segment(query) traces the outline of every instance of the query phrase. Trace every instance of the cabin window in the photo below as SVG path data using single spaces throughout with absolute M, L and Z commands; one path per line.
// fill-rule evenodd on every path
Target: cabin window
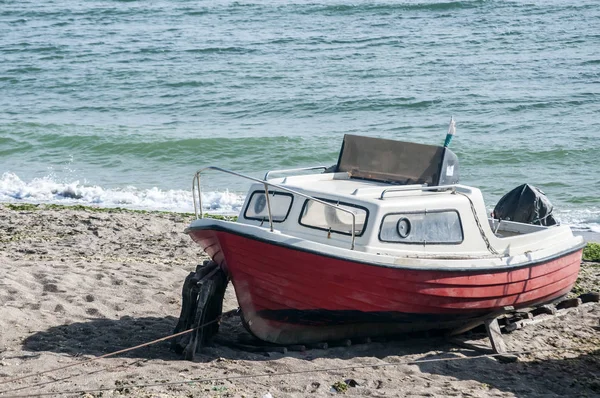
M 271 209 L 271 213 L 273 222 L 283 222 L 289 214 L 293 200 L 293 195 L 275 191 L 269 191 L 269 200 Z M 264 190 L 260 191 L 255 191 L 252 193 L 243 216 L 247 219 L 263 221 L 268 221 L 269 217 L 268 208 Z
M 352 216 L 346 212 L 323 204 L 312 200 L 306 200 L 303 207 L 299 221 L 300 224 L 307 227 L 349 235 L 352 235 Z M 319 199 L 338 206 L 342 209 L 347 210 L 353 213 L 355 217 L 355 235 L 360 236 L 364 231 L 368 216 L 368 211 L 366 208 L 330 200 Z
M 462 242 L 464 237 L 461 221 L 458 212 L 454 210 L 444 210 L 442 211 L 414 212 L 389 214 L 385 216 L 382 222 L 379 237 L 380 241 L 386 242 L 424 244 L 458 244 Z

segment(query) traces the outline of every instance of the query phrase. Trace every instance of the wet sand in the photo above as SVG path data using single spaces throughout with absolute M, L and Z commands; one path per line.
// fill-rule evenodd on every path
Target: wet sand
M 83 363 L 88 359 L 170 335 L 174 329 L 180 309 L 180 293 L 183 280 L 205 257 L 182 231 L 192 218 L 184 215 L 168 213 L 104 212 L 67 208 L 15 210 L 0 204 L 0 263 L 2 267 L 0 282 L 0 396 L 30 395 L 45 393 L 56 396 L 66 391 L 91 391 L 87 394 L 76 392 L 72 396 L 101 397 L 125 396 L 144 397 L 262 397 L 269 393 L 274 397 L 334 396 L 342 394 L 331 387 L 352 380 L 344 395 L 393 396 L 537 397 L 560 396 L 600 396 L 600 304 L 586 304 L 561 317 L 504 335 L 509 350 L 535 350 L 521 357 L 520 362 L 504 364 L 490 358 L 472 358 L 482 353 L 453 346 L 440 337 L 407 336 L 399 340 L 287 353 L 250 353 L 217 345 L 205 348 L 193 362 L 183 361 L 169 349 L 169 342 L 163 342 L 114 357 Z M 584 263 L 578 288 L 585 291 L 600 287 L 600 265 Z M 220 336 L 234 339 L 244 332 L 236 317 L 222 323 Z M 225 311 L 238 307 L 230 284 L 224 303 Z M 70 365 L 75 366 L 13 382 L 6 380 Z M 482 335 L 471 335 L 480 344 L 488 344 Z M 453 359 L 410 364 L 406 361 Z M 389 363 L 395 366 L 368 367 L 364 365 Z M 578 352 L 556 351 L 560 348 L 576 348 Z

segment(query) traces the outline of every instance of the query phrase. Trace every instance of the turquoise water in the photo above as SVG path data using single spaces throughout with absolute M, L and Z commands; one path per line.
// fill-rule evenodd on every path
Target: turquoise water
M 190 211 L 192 173 L 204 165 L 215 165 L 262 177 L 264 170 L 335 163 L 343 135 L 349 133 L 435 144 L 442 144 L 451 114 L 456 119 L 458 134 L 451 146 L 461 160 L 462 183 L 481 187 L 489 207 L 513 187 L 527 181 L 546 191 L 563 221 L 582 229 L 600 229 L 600 9 L 596 1 L 352 1 L 156 1 L 0 1 L 0 201 L 76 203 Z M 204 189 L 212 212 L 236 211 L 244 196 L 245 185 L 227 176 L 210 176 Z

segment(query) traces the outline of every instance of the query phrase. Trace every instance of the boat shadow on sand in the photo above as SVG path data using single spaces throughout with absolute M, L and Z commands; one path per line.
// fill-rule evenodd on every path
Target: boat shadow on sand
M 124 316 L 119 319 L 97 318 L 90 318 L 86 321 L 50 327 L 49 329 L 32 334 L 23 341 L 23 349 L 33 351 L 47 351 L 78 356 L 83 355 L 100 356 L 140 345 L 172 334 L 177 318 L 173 317 L 144 317 L 136 318 L 128 316 Z M 180 357 L 169 349 L 170 345 L 169 341 L 164 341 L 120 354 L 115 355 L 115 357 L 130 358 L 175 360 Z
M 482 354 L 471 351 L 449 352 L 433 355 L 424 355 L 420 360 L 435 359 L 449 359 L 448 361 L 430 362 L 421 363 L 417 365 L 423 377 L 439 380 L 442 376 L 449 377 L 468 384 L 462 384 L 468 388 L 470 383 L 479 382 L 486 391 L 481 396 L 495 396 L 501 392 L 511 393 L 518 397 L 600 396 L 600 348 L 592 352 L 569 356 L 560 354 L 550 359 L 539 359 L 531 361 L 522 360 L 512 363 L 504 363 L 488 357 L 477 357 Z M 447 395 L 460 395 L 461 390 L 460 386 L 452 386 L 451 391 L 446 391 Z M 466 359 L 460 359 L 465 356 L 472 358 Z
M 219 358 L 252 361 L 263 361 L 290 357 L 301 360 L 312 361 L 319 358 L 344 359 L 362 358 L 361 364 L 378 361 L 397 362 L 400 370 L 396 375 L 402 380 L 356 380 L 359 384 L 357 388 L 378 388 L 377 384 L 421 382 L 444 386 L 444 394 L 453 392 L 459 395 L 462 388 L 473 389 L 472 383 L 479 382 L 491 394 L 495 390 L 512 393 L 517 396 L 597 396 L 600 392 L 600 350 L 568 358 L 563 355 L 555 359 L 502 363 L 492 358 L 480 357 L 481 353 L 469 350 L 458 349 L 440 336 L 418 337 L 406 336 L 401 340 L 353 345 L 349 347 L 330 347 L 326 349 L 313 349 L 302 352 L 250 352 L 216 344 L 205 347 L 196 355 L 195 362 L 209 363 Z M 87 321 L 52 327 L 45 331 L 35 333 L 23 341 L 23 349 L 33 351 L 49 351 L 77 356 L 84 355 L 99 356 L 132 347 L 170 335 L 177 321 L 175 317 L 150 317 L 134 318 L 126 316 L 116 320 L 98 318 Z M 180 356 L 173 352 L 169 341 L 162 342 L 117 355 L 121 358 L 154 359 L 183 362 Z M 240 341 L 251 337 L 236 318 L 223 321 L 219 334 L 222 338 Z M 357 363 L 340 363 L 341 368 Z M 352 374 L 356 369 L 346 369 L 347 374 Z M 409 360 L 416 362 L 411 364 L 404 364 Z M 366 372 L 371 378 L 372 372 Z
M 178 319 L 172 316 L 162 317 L 136 317 L 124 316 L 119 319 L 97 318 L 90 318 L 86 321 L 50 327 L 49 329 L 32 334 L 23 341 L 23 349 L 37 352 L 46 351 L 77 356 L 85 355 L 100 356 L 134 347 L 172 335 Z M 368 344 L 356 344 L 349 347 L 330 344 L 327 349 L 310 348 L 303 352 L 288 350 L 284 354 L 281 347 L 262 342 L 253 337 L 243 326 L 239 317 L 230 317 L 222 321 L 217 335 L 213 342 L 203 347 L 195 356 L 195 362 L 208 362 L 220 358 L 261 361 L 286 356 L 309 359 L 321 357 L 347 359 L 357 356 L 369 355 L 383 358 L 390 354 L 390 344 L 394 345 L 395 355 L 411 355 L 428 352 L 438 349 L 440 344 L 445 344 L 442 338 L 416 338 L 411 335 L 403 335 L 402 340 L 392 341 L 385 344 L 374 343 Z M 172 339 L 160 342 L 111 356 L 123 358 L 182 360 L 182 356 L 174 352 L 171 345 Z
M 102 356 L 142 345 L 172 335 L 178 319 L 172 316 L 162 317 L 138 317 L 124 316 L 119 319 L 97 318 L 90 318 L 86 321 L 50 327 L 46 330 L 37 332 L 23 340 L 23 349 L 36 352 L 46 351 L 76 356 Z M 222 321 L 216 338 L 197 352 L 194 362 L 208 362 L 220 358 L 261 361 L 287 356 L 302 358 L 310 360 L 321 357 L 347 359 L 357 356 L 364 356 L 380 345 L 383 350 L 376 350 L 370 355 L 383 358 L 390 354 L 389 345 L 394 343 L 396 355 L 413 355 L 439 349 L 439 345 L 444 343 L 444 339 L 430 339 L 416 338 L 411 335 L 403 335 L 403 341 L 390 341 L 385 344 L 356 344 L 349 347 L 330 343 L 327 349 L 311 348 L 301 351 L 296 351 L 260 341 L 252 336 L 243 326 L 239 317 L 230 317 Z M 110 357 L 125 358 L 174 360 L 183 360 L 181 355 L 174 352 L 171 342 L 176 339 L 169 339 L 114 355 Z

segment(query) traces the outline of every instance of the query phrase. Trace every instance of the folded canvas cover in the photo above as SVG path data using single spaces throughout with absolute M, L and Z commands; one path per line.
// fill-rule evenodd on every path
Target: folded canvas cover
M 455 154 L 447 148 L 436 146 L 384 139 L 351 135 L 345 135 L 337 165 L 337 171 L 349 173 L 352 178 L 357 178 L 401 184 L 426 184 L 430 186 L 453 184 L 458 183 L 458 160 Z
M 547 226 L 557 225 L 557 222 L 552 215 L 553 206 L 542 190 L 526 183 L 515 188 L 503 196 L 496 205 L 492 214 L 495 219 Z

